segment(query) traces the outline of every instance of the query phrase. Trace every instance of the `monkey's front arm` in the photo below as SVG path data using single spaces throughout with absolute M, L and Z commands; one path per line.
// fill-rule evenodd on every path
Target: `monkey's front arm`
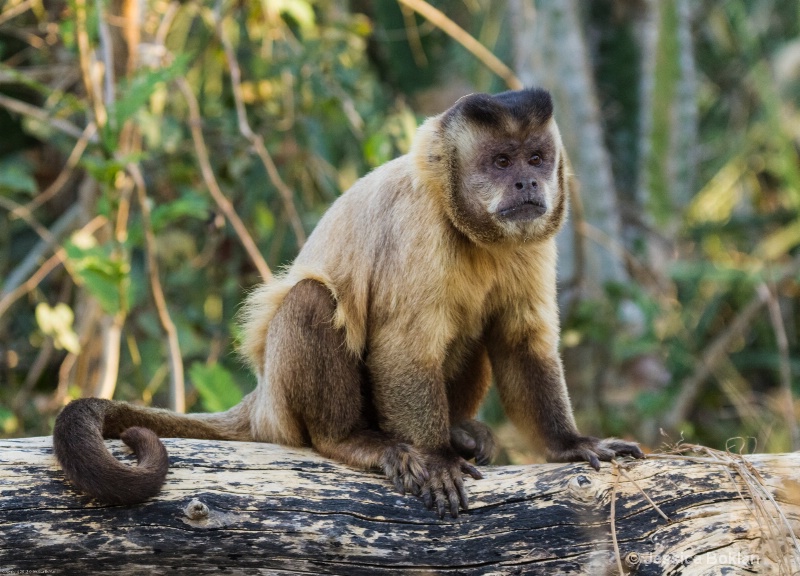
M 530 437 L 543 443 L 549 461 L 560 462 L 587 461 L 594 469 L 599 469 L 601 460 L 608 461 L 618 455 L 628 455 L 642 459 L 643 454 L 636 443 L 612 439 L 602 439 L 581 435 L 574 421 L 561 361 L 553 342 L 557 342 L 557 334 L 547 332 L 551 329 L 545 324 L 533 328 L 522 338 L 513 336 L 506 331 L 502 322 L 497 322 L 488 333 L 487 344 L 496 384 L 506 413 L 515 425 Z

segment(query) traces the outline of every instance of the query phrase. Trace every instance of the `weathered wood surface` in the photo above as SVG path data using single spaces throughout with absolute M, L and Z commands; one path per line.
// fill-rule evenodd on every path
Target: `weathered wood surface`
M 172 466 L 166 485 L 159 497 L 133 507 L 100 506 L 70 490 L 54 460 L 49 437 L 0 441 L 0 572 L 66 574 L 341 574 L 350 576 L 392 574 L 617 574 L 610 522 L 611 499 L 616 479 L 615 524 L 621 557 L 639 561 L 635 574 L 779 574 L 778 559 L 751 511 L 752 504 L 741 499 L 747 488 L 722 465 L 678 459 L 631 462 L 626 475 L 617 478 L 607 463 L 598 474 L 584 464 L 487 467 L 483 481 L 468 480 L 471 509 L 456 520 L 440 520 L 417 499 L 395 494 L 381 475 L 355 471 L 303 450 L 290 450 L 267 444 L 166 440 Z M 800 534 L 800 454 L 748 456 L 795 531 Z M 800 562 L 790 545 L 783 544 L 784 565 L 800 572 Z M 634 479 L 671 520 L 662 519 L 630 479 Z M 118 458 L 131 459 L 119 441 L 107 442 Z M 783 535 L 789 530 L 776 523 Z

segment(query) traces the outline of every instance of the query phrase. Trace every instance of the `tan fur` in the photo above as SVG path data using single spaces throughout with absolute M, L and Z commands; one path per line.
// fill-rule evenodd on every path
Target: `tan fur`
M 559 325 L 556 295 L 556 248 L 554 236 L 567 214 L 566 159 L 548 94 L 540 91 L 524 91 L 497 96 L 473 95 L 421 125 L 410 153 L 378 168 L 360 180 L 328 209 L 292 266 L 272 282 L 251 292 L 244 306 L 242 352 L 258 376 L 258 387 L 237 407 L 225 414 L 196 419 L 124 407 L 103 409 L 109 419 L 102 426 L 115 434 L 135 425 L 187 434 L 206 434 L 208 426 L 228 436 L 297 446 L 310 444 L 324 455 L 361 468 L 380 466 L 400 490 L 418 493 L 442 514 L 448 506 L 453 515 L 467 506 L 461 473 L 480 474 L 454 452 L 487 461 L 494 446 L 487 428 L 472 420 L 493 374 L 510 417 L 527 435 L 539 437 L 553 460 L 586 459 L 596 466 L 616 453 L 642 455 L 635 445 L 580 436 L 574 422 L 558 353 Z M 496 163 L 501 155 L 511 159 L 507 170 Z M 541 164 L 531 164 L 534 153 L 544 159 Z M 87 468 L 77 467 L 71 474 L 88 474 Z M 63 423 L 61 429 L 68 430 L 78 424 Z M 70 442 L 61 442 L 66 455 Z

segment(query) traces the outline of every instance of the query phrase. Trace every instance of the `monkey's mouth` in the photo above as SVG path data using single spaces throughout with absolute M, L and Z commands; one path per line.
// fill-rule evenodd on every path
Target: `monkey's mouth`
M 508 221 L 521 222 L 532 221 L 544 215 L 547 211 L 545 200 L 532 198 L 511 204 L 501 205 L 497 211 L 497 215 L 501 218 Z

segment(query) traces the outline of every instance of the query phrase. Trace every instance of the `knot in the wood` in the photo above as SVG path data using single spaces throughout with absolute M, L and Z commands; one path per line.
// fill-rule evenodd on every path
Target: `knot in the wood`
M 596 499 L 599 488 L 599 484 L 590 477 L 584 474 L 580 474 L 572 477 L 569 481 L 567 489 L 574 499 L 584 502 L 590 502 Z
M 630 552 L 624 557 L 623 562 L 623 566 L 628 574 L 633 573 L 637 571 L 641 563 L 641 558 L 638 553 L 634 552 Z
M 209 507 L 197 499 L 193 499 L 186 507 L 184 510 L 185 515 L 191 520 L 196 521 L 206 519 L 209 515 Z

